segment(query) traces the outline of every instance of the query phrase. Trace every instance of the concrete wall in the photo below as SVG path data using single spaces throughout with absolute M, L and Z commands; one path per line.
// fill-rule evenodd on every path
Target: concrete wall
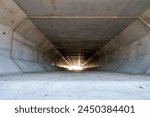
M 123 31 L 115 37 L 101 49 L 92 56 L 88 63 L 90 68 L 94 62 L 95 66 L 99 66 L 98 70 L 102 70 L 112 72 L 120 72 L 131 73 L 150 74 L 150 27 L 142 21 L 141 20 L 137 20 L 131 24 Z M 150 9 L 147 11 L 141 16 L 144 21 L 148 23 L 150 23 Z
M 0 25 L 0 74 L 9 73 L 18 73 L 22 72 L 20 70 L 16 65 L 10 58 L 11 46 L 11 39 L 12 31 L 11 29 L 6 27 L 2 25 Z
M 65 64 L 65 59 L 54 47 L 49 41 L 33 24 L 30 20 L 25 17 L 27 17 L 25 13 L 15 4 L 13 0 L 0 0 L 0 74 L 16 73 L 29 72 L 40 72 L 50 70 L 55 70 L 57 69 L 50 64 L 57 65 L 57 57 L 63 61 Z

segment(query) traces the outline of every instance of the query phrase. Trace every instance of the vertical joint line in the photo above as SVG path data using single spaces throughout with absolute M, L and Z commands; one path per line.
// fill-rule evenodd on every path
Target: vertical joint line
M 13 40 L 15 30 L 27 19 L 27 17 L 16 26 L 12 29 L 11 40 L 11 47 L 10 54 L 10 58 L 13 59 L 12 50 L 13 52 L 13 42 L 14 38 Z
M 123 63 L 123 59 L 122 52 L 124 49 L 113 39 L 111 40 L 118 46 L 121 51 L 121 65 Z
M 10 55 L 10 59 L 13 59 L 12 50 L 13 52 L 13 40 L 14 30 L 12 28 L 11 37 L 11 42 Z
M 36 50 L 38 51 L 37 54 L 37 61 L 39 64 L 39 56 L 40 52 L 39 54 L 39 48 Z

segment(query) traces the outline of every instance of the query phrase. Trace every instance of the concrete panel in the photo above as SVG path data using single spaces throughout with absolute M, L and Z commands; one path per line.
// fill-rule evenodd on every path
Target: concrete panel
M 0 24 L 0 74 L 17 74 L 22 72 L 20 70 L 15 63 L 10 59 L 11 43 L 12 37 L 11 39 L 12 33 L 12 29 L 11 29 Z
M 21 43 L 23 43 L 29 45 L 30 47 L 37 48 L 37 45 L 32 42 L 29 40 L 28 40 L 22 36 L 15 32 L 13 34 L 13 39 L 14 39 L 20 42 Z
M 11 44 L 11 42 L 12 30 L 0 24 L 0 48 L 3 49 L 10 50 Z
M 13 40 L 12 53 L 12 58 L 15 59 L 21 60 L 22 58 L 22 53 L 23 55 L 22 48 L 22 43 L 16 40 Z
M 131 43 L 136 40 L 140 39 L 145 35 L 148 33 L 149 33 L 149 28 L 144 25 L 143 24 L 141 21 L 138 20 L 134 22 L 130 25 L 123 31 L 117 36 L 115 38 L 116 42 L 120 44 L 118 45 L 124 46 Z
M 26 16 L 24 12 L 15 4 L 13 0 L 0 0 L 0 24 L 2 24 L 9 27 L 14 28 L 24 19 L 25 19 Z
M 139 16 L 144 12 L 150 7 L 150 0 L 131 0 L 129 4 L 127 5 L 125 9 L 124 8 L 120 14 L 122 16 Z
M 36 50 L 32 48 L 27 45 L 23 45 L 22 50 L 23 55 L 22 53 L 22 59 L 24 60 L 37 62 L 37 58 L 38 54 L 37 50 Z
M 16 74 L 21 73 L 21 71 L 17 66 L 8 56 L 4 56 L 0 54 L 0 74 Z
M 10 58 L 10 51 L 6 49 L 0 49 L 0 56 L 4 56 Z
M 148 69 L 150 65 L 150 60 L 149 62 L 150 58 L 150 55 L 148 55 L 144 56 L 138 57 L 138 59 L 134 60 L 131 61 L 123 64 L 115 71 L 117 72 L 132 73 L 138 73 L 142 74 L 146 72 Z
M 122 63 L 122 52 L 119 50 L 114 52 L 108 56 L 108 62 L 107 66 L 102 70 L 112 72 L 116 71 L 116 70 Z
M 50 64 L 49 61 L 50 63 L 50 58 L 47 58 L 45 54 L 39 53 L 38 58 L 39 56 L 38 61 L 39 63 L 44 64 L 48 64 L 46 65 Z
M 27 14 L 28 15 L 52 15 L 53 13 L 53 8 L 51 3 L 53 2 L 50 0 L 14 0 Z
M 100 60 L 99 63 L 100 66 L 99 66 L 98 70 L 102 70 L 103 71 L 107 68 L 108 62 L 108 55 L 103 55 Z
M 79 0 L 44 0 L 15 0 L 18 5 L 29 15 L 42 15 L 61 16 L 116 16 L 120 15 L 129 16 L 127 15 L 137 16 L 141 14 L 143 12 L 148 8 L 150 4 L 149 0 L 81 0 L 83 1 Z
M 40 72 L 44 71 L 38 63 L 33 62 L 23 61 L 15 60 L 15 62 L 23 72 Z
M 146 35 L 145 36 L 145 37 L 140 40 L 138 40 L 125 47 L 125 51 L 123 53 L 123 61 L 125 62 L 129 62 L 137 59 L 139 57 L 137 56 L 142 56 L 149 55 L 150 53 L 150 49 L 149 45 L 150 43 L 150 39 L 149 41 L 150 37 L 149 39 L 150 34 Z
M 43 42 L 45 43 L 41 43 L 43 44 L 39 47 L 39 51 L 43 53 L 44 52 L 45 52 L 50 49 L 55 47 L 49 42 L 51 41 L 47 40 L 45 41 Z
M 119 49 L 117 45 L 112 41 L 110 41 L 102 48 L 109 53 L 113 53 L 112 52 L 117 50 L 118 49 Z
M 12 52 L 13 58 L 16 59 L 21 60 L 32 61 L 36 62 L 37 60 L 38 55 L 37 50 L 36 50 L 28 45 L 25 44 L 14 39 L 13 41 L 13 45 L 12 50 L 13 48 Z
M 34 26 L 30 20 L 25 20 L 21 25 L 16 28 L 15 32 L 19 34 L 28 40 L 29 40 L 34 43 L 34 44 L 38 46 L 39 45 L 45 40 L 46 40 L 45 36 Z

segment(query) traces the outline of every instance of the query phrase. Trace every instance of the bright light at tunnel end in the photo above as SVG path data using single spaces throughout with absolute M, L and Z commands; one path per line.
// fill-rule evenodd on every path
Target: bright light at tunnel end
M 68 70 L 80 71 L 84 69 L 80 66 L 68 66 Z
M 84 69 L 80 66 L 64 66 L 62 67 L 66 68 L 71 71 L 80 71 Z

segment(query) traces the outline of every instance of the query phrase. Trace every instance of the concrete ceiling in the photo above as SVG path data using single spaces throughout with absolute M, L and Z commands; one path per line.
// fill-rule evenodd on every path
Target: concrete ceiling
M 114 19 L 70 19 L 32 19 L 32 20 L 37 27 L 42 31 L 55 46 L 63 55 L 68 56 L 82 55 L 89 56 L 91 55 L 99 49 L 104 45 L 112 38 L 115 36 L 122 30 L 126 27 L 134 20 L 132 19 L 122 19 L 118 20 Z
M 127 16 L 137 16 L 142 13 L 149 7 L 150 1 L 148 0 L 15 0 L 20 7 L 28 14 L 26 15 L 44 15 L 67 16 L 116 16 L 120 15 Z
M 87 58 L 89 57 L 102 47 L 115 36 L 125 29 L 131 22 L 136 19 L 124 18 L 104 18 L 100 19 L 88 18 L 81 19 L 83 18 L 33 18 L 32 21 L 39 29 L 54 45 L 64 56 L 84 56 Z M 91 17 L 97 16 L 102 17 L 106 16 L 111 17 L 117 16 L 120 17 L 124 16 L 127 17 L 137 17 L 141 15 L 145 10 L 149 8 L 150 4 L 150 0 L 14 0 L 24 11 L 28 16 L 75 16 L 82 17 L 86 16 Z

